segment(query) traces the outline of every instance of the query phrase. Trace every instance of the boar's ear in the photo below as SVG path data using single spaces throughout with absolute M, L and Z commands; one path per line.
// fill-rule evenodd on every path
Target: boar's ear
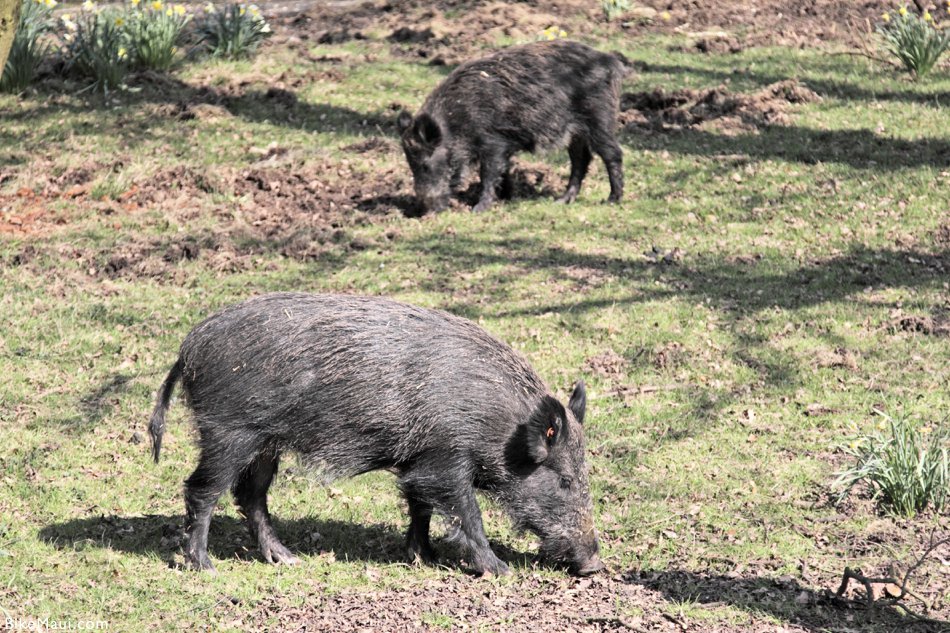
M 428 114 L 423 112 L 416 117 L 412 124 L 413 129 L 412 133 L 423 145 L 432 146 L 438 145 L 441 141 L 442 137 L 442 132 L 440 127 L 436 120 Z
M 566 430 L 564 423 L 565 412 L 561 404 L 555 399 L 549 396 L 545 396 L 527 424 L 527 452 L 530 459 L 536 463 L 542 463 L 547 458 L 550 451 L 561 438 L 562 433 Z
M 579 424 L 583 424 L 586 411 L 586 389 L 584 381 L 580 380 L 576 384 L 573 392 L 569 400 L 568 406 L 574 415 Z
M 407 130 L 412 123 L 412 114 L 403 108 L 400 112 L 397 118 L 396 124 L 399 132 L 401 134 Z

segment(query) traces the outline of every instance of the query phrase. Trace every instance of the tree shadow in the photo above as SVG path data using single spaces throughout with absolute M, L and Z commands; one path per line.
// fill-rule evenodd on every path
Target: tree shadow
M 38 537 L 44 542 L 62 550 L 80 550 L 88 548 L 110 549 L 136 555 L 158 557 L 173 566 L 180 564 L 176 559 L 183 541 L 183 516 L 151 515 L 129 517 L 98 515 L 48 525 L 40 529 Z M 389 564 L 408 563 L 404 533 L 391 525 L 379 523 L 366 525 L 335 520 L 310 517 L 288 520 L 272 517 L 273 523 L 279 538 L 295 555 L 315 556 L 331 553 L 337 561 Z M 264 562 L 243 521 L 234 517 L 217 514 L 212 518 L 209 536 L 209 552 L 213 560 L 231 559 Z M 462 553 L 450 538 L 443 539 L 433 538 L 433 545 L 440 556 L 440 566 L 461 570 L 468 570 L 461 558 Z M 528 567 L 532 565 L 532 556 L 501 543 L 491 542 L 494 552 L 515 567 Z
M 679 296 L 694 301 L 702 301 L 734 316 L 747 315 L 775 308 L 792 310 L 853 297 L 868 287 L 937 287 L 943 283 L 950 268 L 950 249 L 928 251 L 916 248 L 894 249 L 853 245 L 850 250 L 818 260 L 805 261 L 790 265 L 786 262 L 727 260 L 720 255 L 704 255 L 693 261 L 669 262 L 651 260 L 648 253 L 634 253 L 624 256 L 580 253 L 540 239 L 493 237 L 484 239 L 456 236 L 449 240 L 430 236 L 421 236 L 401 243 L 408 252 L 427 252 L 438 265 L 428 278 L 419 282 L 423 290 L 436 291 L 450 285 L 460 271 L 486 267 L 492 270 L 480 285 L 492 287 L 503 301 L 492 301 L 486 309 L 480 301 L 465 299 L 464 295 L 453 297 L 451 305 L 453 310 L 469 318 L 535 316 L 550 314 L 587 312 L 611 306 L 626 306 Z M 625 295 L 584 299 L 585 292 L 564 294 L 563 300 L 543 302 L 533 306 L 496 309 L 497 304 L 512 302 L 514 289 L 510 281 L 527 273 L 542 271 L 559 274 L 567 268 L 581 268 L 595 270 L 629 282 L 644 282 Z M 666 283 L 661 288 L 651 283 L 660 276 Z
M 812 165 L 820 163 L 839 163 L 862 169 L 875 170 L 929 166 L 938 169 L 950 166 L 950 141 L 930 138 L 911 140 L 887 137 L 865 129 L 839 130 L 825 130 L 796 126 L 771 125 L 760 129 L 758 133 L 729 136 L 695 128 L 665 129 L 660 132 L 629 125 L 620 136 L 625 144 L 639 150 L 666 151 L 707 157 L 741 153 L 757 159 L 778 159 Z
M 905 631 L 912 633 L 933 633 L 950 631 L 950 623 L 916 621 L 892 608 L 863 608 L 851 602 L 836 598 L 832 592 L 810 588 L 791 578 L 774 579 L 755 576 L 742 577 L 711 573 L 707 574 L 678 570 L 631 572 L 625 575 L 625 581 L 662 593 L 669 602 L 716 606 L 728 605 L 752 614 L 767 614 L 783 622 L 814 632 L 847 630 L 874 633 Z
M 155 107 L 154 116 L 129 118 L 111 116 L 103 121 L 91 122 L 81 121 L 70 131 L 77 135 L 100 135 L 110 130 L 128 140 L 151 138 L 157 122 L 181 121 L 230 115 L 255 123 L 268 123 L 310 132 L 344 136 L 377 136 L 398 137 L 396 122 L 400 107 L 373 112 L 360 112 L 350 108 L 323 103 L 311 103 L 300 99 L 296 91 L 284 88 L 258 86 L 254 83 L 239 84 L 235 87 L 192 84 L 172 76 L 147 71 L 139 75 L 138 92 L 122 94 L 121 106 L 130 109 L 149 104 Z M 12 123 L 61 118 L 64 114 L 77 115 L 93 110 L 110 113 L 116 105 L 102 96 L 92 93 L 65 98 L 60 82 L 48 83 L 39 82 L 37 86 L 38 96 L 45 98 L 37 107 L 3 113 L 4 119 Z M 26 139 L 2 129 L 0 139 L 13 147 Z M 59 127 L 47 131 L 41 124 L 32 128 L 44 130 L 43 134 L 62 135 Z
M 950 104 L 950 91 L 925 92 L 889 89 L 870 90 L 848 82 L 836 81 L 815 77 L 800 78 L 804 84 L 821 95 L 850 100 L 877 101 L 895 101 L 931 105 L 938 108 Z M 736 64 L 730 63 L 730 70 L 717 70 L 681 64 L 671 64 L 644 62 L 636 62 L 636 68 L 642 73 L 669 74 L 679 76 L 692 76 L 719 83 L 746 83 L 760 88 L 793 78 L 784 74 L 770 73 L 745 69 L 741 70 L 731 68 Z M 812 72 L 821 70 L 810 63 L 809 68 Z M 829 64 L 829 71 L 837 68 Z M 730 58 L 724 57 L 724 61 Z

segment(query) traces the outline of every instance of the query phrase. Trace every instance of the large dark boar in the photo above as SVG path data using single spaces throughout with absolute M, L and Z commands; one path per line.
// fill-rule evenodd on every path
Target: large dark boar
M 568 187 L 560 201 L 570 203 L 576 198 L 594 152 L 601 157 L 606 166 L 610 184 L 609 202 L 619 202 L 623 192 L 622 153 L 616 134 L 621 82 L 626 67 L 624 58 L 617 53 L 603 53 L 577 42 L 557 40 L 508 48 L 458 67 L 432 92 L 414 118 L 405 111 L 398 119 L 403 148 L 413 175 L 416 194 L 426 210 L 440 210 L 447 205 L 451 191 L 457 189 L 471 165 L 478 162 L 482 190 L 474 211 L 489 209 L 499 192 L 504 197 L 510 193 L 509 164 L 514 153 L 567 146 L 572 165 Z
M 187 545 L 184 554 L 196 568 L 212 569 L 206 546 L 212 510 L 220 496 L 231 489 L 267 561 L 293 564 L 298 561 L 278 539 L 269 519 L 266 495 L 282 452 L 294 451 L 329 477 L 345 477 L 383 468 L 394 472 L 408 503 L 410 522 L 407 538 L 409 554 L 429 563 L 436 559 L 428 537 L 432 512 L 447 516 L 469 554 L 475 572 L 505 573 L 508 567 L 489 549 L 474 491 L 482 489 L 504 505 L 517 527 L 530 530 L 542 538 L 541 553 L 581 575 L 601 570 L 585 461 L 583 423 L 586 399 L 583 383 L 578 383 L 565 409 L 521 356 L 471 322 L 445 313 L 372 297 L 275 293 L 254 298 L 216 313 L 195 328 L 183 342 L 178 359 L 162 385 L 150 423 L 154 458 L 158 460 L 170 396 L 177 380 L 195 417 L 201 452 L 199 465 L 185 483 Z

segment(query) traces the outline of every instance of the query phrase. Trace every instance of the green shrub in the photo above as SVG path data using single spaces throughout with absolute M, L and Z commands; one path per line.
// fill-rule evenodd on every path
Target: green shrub
M 882 15 L 883 22 L 876 28 L 883 40 L 883 46 L 888 52 L 897 57 L 906 69 L 917 77 L 922 77 L 930 71 L 944 52 L 950 48 L 950 29 L 937 29 L 933 17 L 926 11 L 921 17 L 909 11 L 902 6 L 896 14 L 886 13 Z
M 608 22 L 612 21 L 617 17 L 630 10 L 631 5 L 629 0 L 602 0 L 602 7 L 605 17 Z
M 842 497 L 858 482 L 866 481 L 883 509 L 896 514 L 911 517 L 931 505 L 938 513 L 950 507 L 950 430 L 922 424 L 907 418 L 894 418 L 881 414 L 883 419 L 875 433 L 854 440 L 843 450 L 857 460 L 853 466 L 838 473 L 833 487 L 840 489 Z
M 18 25 L 7 61 L 0 75 L 0 91 L 18 93 L 26 89 L 32 80 L 40 63 L 48 51 L 49 45 L 41 38 L 52 29 L 51 16 L 52 8 L 56 6 L 56 0 L 24 0 Z
M 126 29 L 132 55 L 132 63 L 139 68 L 163 71 L 170 69 L 178 60 L 178 45 L 183 31 L 191 18 L 181 4 L 166 5 L 162 0 L 143 1 L 139 0 L 131 0 L 132 9 L 128 12 L 128 23 Z
M 202 39 L 207 45 L 213 56 L 234 59 L 251 55 L 263 40 L 271 34 L 271 29 L 256 5 L 230 4 L 222 10 L 217 9 L 210 2 L 205 9 L 206 16 L 199 29 Z
M 123 84 L 130 62 L 129 43 L 125 28 L 128 19 L 125 11 L 111 9 L 101 9 L 89 0 L 85 1 L 82 11 L 74 22 L 68 14 L 61 17 L 66 31 L 63 39 L 66 44 L 65 55 L 67 69 L 73 71 L 82 76 L 93 80 L 92 87 L 107 92 L 115 89 Z

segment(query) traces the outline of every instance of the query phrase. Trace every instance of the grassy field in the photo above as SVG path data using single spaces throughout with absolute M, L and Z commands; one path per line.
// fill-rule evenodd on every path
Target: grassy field
M 449 69 L 420 62 L 374 39 L 336 45 L 272 44 L 253 62 L 187 64 L 170 79 L 145 78 L 140 91 L 97 97 L 52 79 L 22 98 L 0 96 L 0 313 L 0 606 L 11 618 L 108 621 L 109 630 L 294 629 L 344 606 L 416 602 L 402 627 L 514 630 L 526 626 L 512 606 L 515 597 L 561 594 L 566 603 L 603 600 L 603 613 L 547 611 L 547 621 L 577 629 L 887 631 L 912 625 L 893 608 L 864 609 L 830 599 L 845 566 L 885 575 L 891 562 L 914 561 L 932 534 L 950 536 L 948 517 L 929 514 L 910 520 L 882 515 L 861 489 L 837 505 L 829 482 L 846 462 L 840 447 L 880 423 L 875 410 L 946 425 L 950 393 L 950 81 L 945 70 L 918 84 L 864 58 L 777 47 L 710 56 L 676 49 L 674 37 L 603 37 L 596 46 L 623 51 L 639 68 L 624 84 L 625 93 L 722 87 L 731 94 L 753 94 L 776 82 L 794 78 L 821 98 L 788 106 L 776 125 L 626 125 L 622 134 L 627 192 L 622 204 L 608 207 L 604 166 L 595 164 L 575 205 L 561 206 L 551 200 L 566 184 L 567 154 L 520 157 L 521 197 L 476 216 L 463 207 L 418 219 L 404 216 L 412 186 L 393 125 L 399 107 L 415 108 Z M 212 310 L 272 289 L 384 295 L 469 317 L 519 350 L 563 397 L 579 377 L 589 386 L 588 441 L 598 528 L 609 573 L 591 583 L 532 565 L 533 537 L 513 534 L 499 509 L 483 500 L 489 537 L 515 570 L 509 578 L 471 579 L 448 553 L 446 568 L 417 568 L 404 563 L 401 537 L 408 520 L 391 475 L 379 473 L 325 486 L 287 458 L 270 494 L 278 532 L 304 564 L 290 569 L 262 562 L 230 498 L 222 501 L 210 531 L 217 576 L 180 569 L 181 485 L 197 461 L 185 407 L 173 405 L 161 464 L 149 460 L 145 428 L 156 390 L 187 332 Z M 950 617 L 950 552 L 944 547 L 910 582 L 937 619 Z M 446 606 L 444 589 L 490 603 L 484 617 Z

